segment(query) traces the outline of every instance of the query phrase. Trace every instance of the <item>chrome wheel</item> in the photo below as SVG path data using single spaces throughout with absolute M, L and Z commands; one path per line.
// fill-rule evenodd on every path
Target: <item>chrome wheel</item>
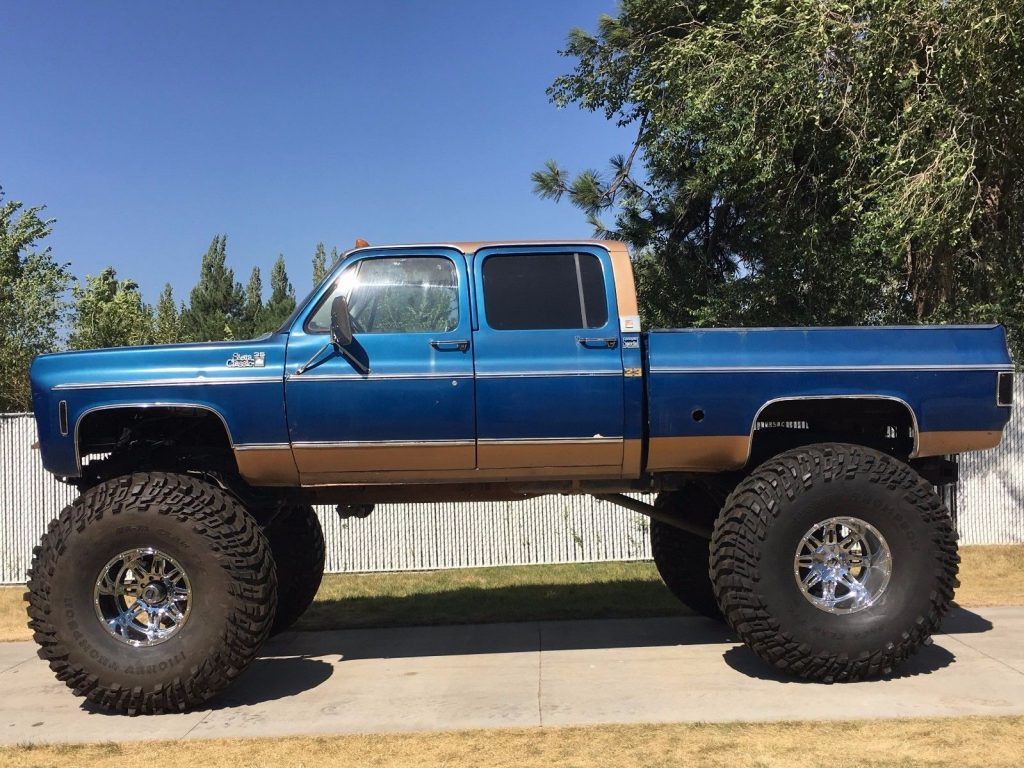
M 891 576 L 892 558 L 887 542 L 876 528 L 862 520 L 851 517 L 833 517 L 813 525 L 800 541 L 794 559 L 794 574 L 798 585 L 805 598 L 818 609 L 832 614 L 849 614 L 868 608 L 877 602 L 887 587 Z
M 110 560 L 100 573 L 94 588 L 94 604 L 97 616 L 108 632 L 121 641 L 136 647 L 156 645 L 169 639 L 178 632 L 188 619 L 192 602 L 191 584 L 185 571 L 176 560 L 161 551 L 151 548 L 140 548 L 123 552 Z

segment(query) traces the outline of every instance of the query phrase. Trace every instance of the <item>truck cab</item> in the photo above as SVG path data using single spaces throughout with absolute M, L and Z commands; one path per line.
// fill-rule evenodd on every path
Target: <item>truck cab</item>
M 288 481 L 306 485 L 535 480 L 542 478 L 638 478 L 643 414 L 639 325 L 631 272 L 624 248 L 597 244 L 512 245 L 367 248 L 351 254 L 294 319 L 289 329 L 284 374 L 289 440 L 296 473 Z M 346 299 L 354 339 L 343 354 L 320 352 L 329 335 L 332 303 L 339 297 Z M 286 445 L 279 449 L 281 463 L 290 464 Z

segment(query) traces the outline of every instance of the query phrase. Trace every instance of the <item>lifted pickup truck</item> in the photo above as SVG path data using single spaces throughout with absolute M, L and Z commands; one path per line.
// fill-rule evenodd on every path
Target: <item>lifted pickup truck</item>
M 363 247 L 350 251 L 277 332 L 249 341 L 99 350 L 38 357 L 30 372 L 44 466 L 82 491 L 42 536 L 29 576 L 29 616 L 42 656 L 73 691 L 112 711 L 146 713 L 188 709 L 221 692 L 253 660 L 267 636 L 290 626 L 312 601 L 324 569 L 324 540 L 312 504 L 336 504 L 344 514 L 364 514 L 375 503 L 515 499 L 550 493 L 587 493 L 650 516 L 653 557 L 668 587 L 695 610 L 723 618 L 765 662 L 809 680 L 846 681 L 885 675 L 930 638 L 954 595 L 958 560 L 955 529 L 935 486 L 955 481 L 955 467 L 945 455 L 994 447 L 1011 412 L 1012 368 L 1001 326 L 954 327 L 713 329 L 641 332 L 630 258 L 620 242 L 572 241 Z M 658 492 L 653 506 L 625 494 Z

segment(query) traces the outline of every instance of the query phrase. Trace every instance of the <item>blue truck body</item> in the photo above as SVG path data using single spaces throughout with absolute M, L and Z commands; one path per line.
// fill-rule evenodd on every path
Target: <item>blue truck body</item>
M 661 473 L 739 470 L 750 460 L 755 429 L 770 408 L 777 403 L 850 400 L 850 407 L 881 400 L 905 411 L 912 431 L 909 459 L 992 447 L 1011 415 L 1009 403 L 998 400 L 999 377 L 1013 369 L 1002 326 L 640 330 L 628 257 L 620 244 L 584 241 L 567 243 L 508 243 L 360 248 L 349 253 L 279 331 L 255 340 L 99 350 L 40 356 L 30 370 L 43 464 L 55 475 L 73 480 L 81 475 L 90 419 L 101 412 L 189 408 L 218 417 L 242 476 L 252 485 L 308 486 L 596 480 L 635 481 Z M 356 333 L 348 355 L 324 347 L 329 335 L 309 319 L 336 287 L 343 272 L 364 260 L 421 257 L 451 261 L 456 276 L 450 326 L 434 332 Z M 591 307 L 597 320 L 583 328 L 499 330 L 488 321 L 483 264 L 491 257 L 569 253 L 588 254 L 599 262 L 604 307 Z

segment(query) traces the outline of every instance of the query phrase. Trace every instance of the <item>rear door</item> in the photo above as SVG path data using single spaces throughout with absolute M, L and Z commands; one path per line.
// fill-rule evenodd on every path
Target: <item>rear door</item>
M 481 249 L 473 258 L 476 317 L 475 343 L 477 422 L 477 459 L 480 470 L 506 470 L 509 478 L 551 475 L 619 476 L 623 461 L 623 369 L 613 274 L 608 252 L 599 247 L 532 246 L 504 246 Z

